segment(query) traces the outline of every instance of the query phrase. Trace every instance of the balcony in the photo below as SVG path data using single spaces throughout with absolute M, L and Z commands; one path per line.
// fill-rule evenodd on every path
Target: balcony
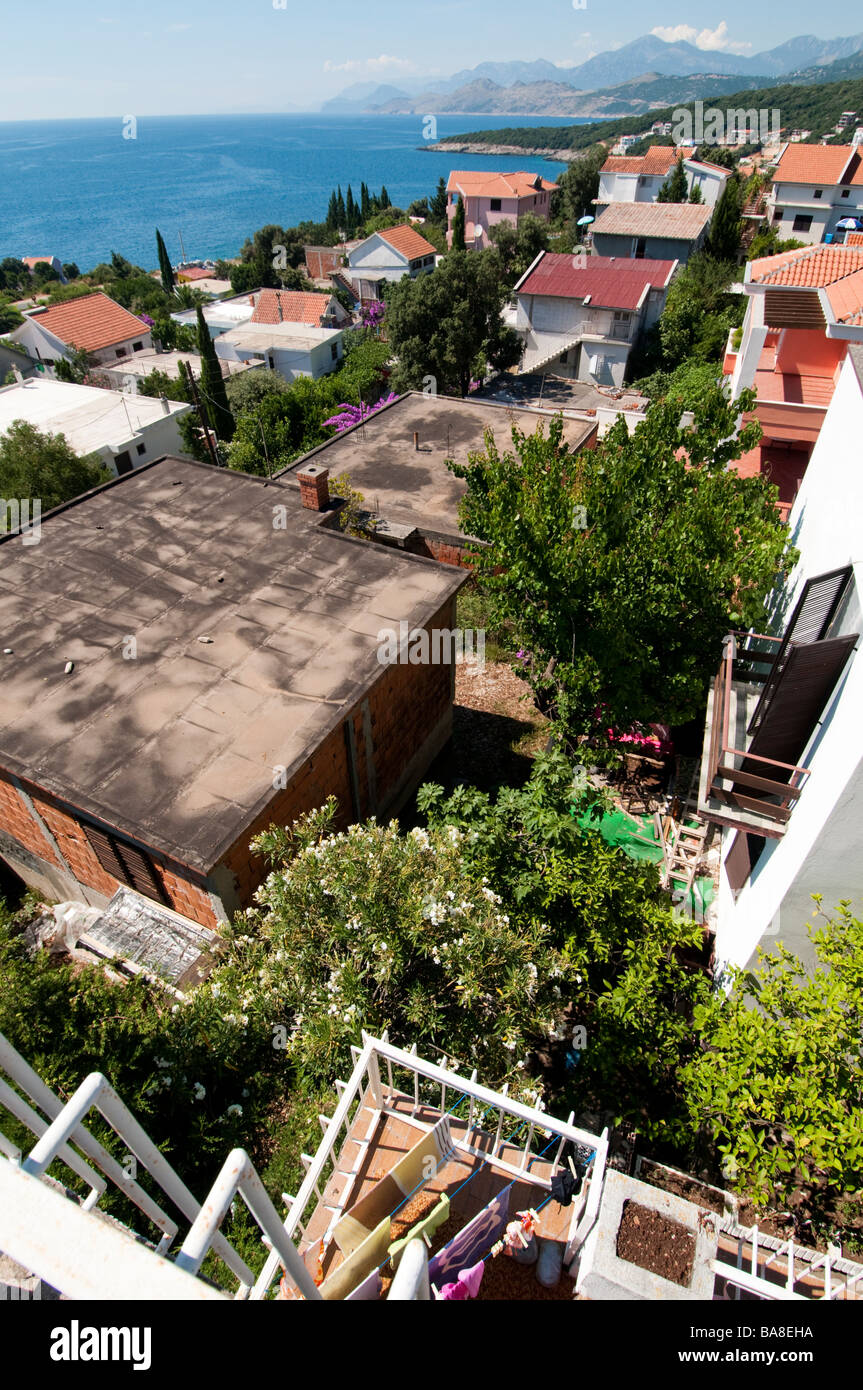
M 763 725 L 763 698 L 778 684 L 775 660 L 782 645 L 781 639 L 758 634 L 732 633 L 726 637 L 720 666 L 708 699 L 698 804 L 699 814 L 704 820 L 770 838 L 781 838 L 810 770 L 749 751 L 755 740 L 749 735 Z

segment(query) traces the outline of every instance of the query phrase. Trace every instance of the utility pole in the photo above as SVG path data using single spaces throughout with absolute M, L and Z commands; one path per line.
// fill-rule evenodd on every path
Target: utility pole
M 216 450 L 214 442 L 198 393 L 191 364 L 180 360 L 179 367 L 187 373 L 188 380 L 195 407 L 204 435 L 211 458 L 212 463 L 217 467 L 222 466 Z

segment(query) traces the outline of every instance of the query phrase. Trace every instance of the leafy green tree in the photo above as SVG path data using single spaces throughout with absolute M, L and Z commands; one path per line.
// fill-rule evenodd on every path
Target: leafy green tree
M 231 376 L 226 380 L 226 389 L 230 406 L 237 422 L 246 413 L 255 411 L 260 403 L 269 395 L 283 393 L 287 388 L 287 383 L 280 374 L 267 368 L 260 367 Z
M 26 265 L 18 259 L 13 257 L 5 257 L 0 264 L 0 289 L 17 298 L 29 292 L 31 285 L 31 279 L 29 271 Z
M 741 216 L 742 201 L 739 177 L 735 174 L 726 180 L 724 189 L 717 203 L 712 220 L 708 243 L 708 249 L 713 256 L 721 260 L 735 260 L 739 250 L 743 224 Z
M 83 383 L 87 378 L 95 364 L 93 357 L 84 349 L 74 349 L 69 355 L 58 358 L 55 364 L 55 374 L 59 380 L 74 383 Z
M 466 247 L 465 240 L 465 204 L 460 194 L 456 206 L 453 222 L 451 248 L 453 252 L 465 251 Z
M 172 401 L 182 401 L 194 405 L 194 397 L 185 377 L 181 375 L 175 378 L 158 369 L 154 369 L 146 375 L 138 378 L 137 385 L 138 393 L 147 397 L 156 398 L 163 396 Z
M 504 369 L 518 362 L 523 348 L 517 334 L 504 326 L 500 316 L 506 292 L 501 287 L 496 253 L 487 251 L 467 254 L 449 254 L 431 275 L 403 279 L 392 287 L 387 298 L 386 327 L 393 353 L 399 359 L 395 377 L 398 389 L 421 389 L 434 377 L 437 393 L 466 395 L 472 379 L 489 367 Z
M 446 182 L 441 175 L 434 195 L 429 203 L 429 217 L 442 226 L 446 226 L 447 216 L 447 197 Z
M 863 921 L 853 915 L 850 902 L 842 902 L 831 914 L 822 912 L 820 896 L 815 898 L 821 920 L 809 926 L 817 966 L 810 971 L 781 941 L 769 952 L 760 951 L 754 972 L 731 971 L 731 996 L 716 995 L 695 1009 L 694 1020 L 704 1046 L 683 1076 L 693 1123 L 706 1129 L 724 1156 L 724 1170 L 730 1184 L 760 1206 L 797 1207 L 802 1200 L 833 1223 L 837 1206 L 863 1187 L 863 1070 L 860 1051 L 863 1032 Z
M 144 273 L 140 267 L 136 267 L 127 259 L 116 252 L 112 251 L 110 268 L 113 276 L 117 279 L 125 279 L 138 273 Z
M 201 290 L 188 283 L 181 283 L 176 286 L 174 296 L 178 308 L 188 309 L 203 305 L 208 302 L 208 296 Z
M 500 257 L 502 281 L 509 290 L 526 271 L 540 252 L 549 249 L 549 232 L 548 223 L 529 212 L 520 219 L 517 227 L 507 220 L 497 223 L 489 229 L 489 236 Z
M 112 475 L 97 454 L 78 457 L 62 434 L 43 433 L 30 423 L 20 420 L 14 422 L 0 439 L 0 496 L 9 499 L 39 499 L 43 513 L 109 480 Z
M 162 235 L 157 227 L 156 232 L 157 253 L 160 270 L 162 287 L 166 295 L 172 295 L 175 290 L 175 278 L 173 268 Z
M 664 309 L 659 322 L 657 335 L 662 366 L 668 371 L 693 358 L 702 361 L 720 359 L 729 329 L 740 325 L 745 306 L 740 295 L 729 295 L 728 290 L 738 273 L 735 261 L 721 261 L 703 252 L 695 255 L 676 275 L 669 289 Z
M 47 283 L 54 282 L 60 282 L 61 278 L 60 274 L 51 262 L 47 261 L 40 261 L 34 266 L 33 273 L 33 278 L 36 285 L 40 287 Z
M 76 263 L 64 263 L 62 268 L 64 276 L 69 280 L 77 280 L 80 275 L 80 271 Z
M 513 448 L 501 454 L 489 433 L 483 451 L 450 469 L 468 483 L 460 514 L 463 532 L 488 543 L 473 556 L 474 570 L 492 598 L 497 618 L 510 622 L 530 660 L 523 672 L 540 704 L 571 740 L 612 725 L 627 729 L 634 721 L 683 723 L 699 714 L 725 633 L 762 622 L 764 598 L 795 558 L 775 505 L 777 490 L 761 477 L 743 478 L 728 466 L 756 443 L 762 430 L 755 420 L 736 432 L 738 414 L 754 407 L 754 393 L 746 392 L 733 405 L 717 386 L 696 400 L 693 425 L 681 425 L 680 401 L 670 398 L 653 402 L 632 436 L 621 418 L 595 448 L 572 454 L 564 442 L 561 416 L 529 436 L 513 429 Z
M 704 204 L 704 199 L 702 190 L 699 184 L 694 182 L 690 191 L 688 200 L 690 204 Z
M 551 196 L 551 216 L 563 222 L 572 235 L 576 234 L 577 221 L 582 217 L 595 214 L 594 201 L 599 193 L 600 171 L 608 156 L 607 148 L 602 144 L 596 144 L 577 159 L 568 164 L 565 170 L 557 179 L 557 190 Z
M 235 422 L 230 409 L 220 362 L 201 308 L 199 305 L 196 312 L 197 322 L 197 343 L 201 361 L 201 375 L 199 389 L 210 424 L 220 440 L 230 441 L 234 434 Z
M 0 334 L 9 332 L 24 322 L 24 317 L 13 305 L 11 300 L 0 294 Z
M 750 261 L 796 249 L 800 249 L 806 244 L 794 238 L 781 239 L 775 226 L 768 227 L 765 223 L 758 231 L 753 239 L 747 254 L 747 260 Z
M 677 203 L 686 202 L 688 197 L 688 185 L 682 157 L 678 157 L 675 166 L 661 186 L 657 195 L 657 203 Z

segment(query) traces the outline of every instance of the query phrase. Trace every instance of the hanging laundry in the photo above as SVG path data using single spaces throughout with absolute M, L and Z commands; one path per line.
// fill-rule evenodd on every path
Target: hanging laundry
M 527 1209 L 516 1214 L 518 1219 L 510 1222 L 507 1226 L 502 1239 L 497 1242 L 491 1249 L 491 1255 L 496 1258 L 502 1251 L 511 1256 L 514 1249 L 521 1248 L 526 1249 L 534 1232 L 539 1228 L 540 1222 L 537 1212 L 533 1209 Z
M 461 1301 L 476 1298 L 481 1284 L 485 1269 L 484 1261 L 480 1261 L 475 1265 L 468 1269 L 461 1270 L 458 1278 L 455 1282 L 445 1284 L 437 1296 L 440 1301 Z
M 439 1287 L 456 1280 L 459 1270 L 472 1265 L 494 1243 L 502 1238 L 509 1216 L 510 1196 L 514 1184 L 510 1183 L 437 1254 L 429 1261 L 429 1279 Z
M 551 1195 L 560 1205 L 565 1207 L 570 1205 L 579 1185 L 575 1176 L 570 1169 L 565 1169 L 551 1178 Z

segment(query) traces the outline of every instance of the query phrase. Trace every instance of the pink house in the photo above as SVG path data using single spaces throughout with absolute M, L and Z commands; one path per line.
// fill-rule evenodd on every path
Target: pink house
M 520 218 L 529 213 L 548 221 L 551 195 L 557 185 L 538 176 L 522 171 L 514 173 L 501 173 L 493 171 L 454 171 L 450 175 L 447 187 L 448 244 L 451 244 L 453 221 L 460 196 L 465 204 L 465 244 L 468 249 L 481 249 L 490 245 L 488 229 L 497 223 L 507 221 L 517 226 Z

